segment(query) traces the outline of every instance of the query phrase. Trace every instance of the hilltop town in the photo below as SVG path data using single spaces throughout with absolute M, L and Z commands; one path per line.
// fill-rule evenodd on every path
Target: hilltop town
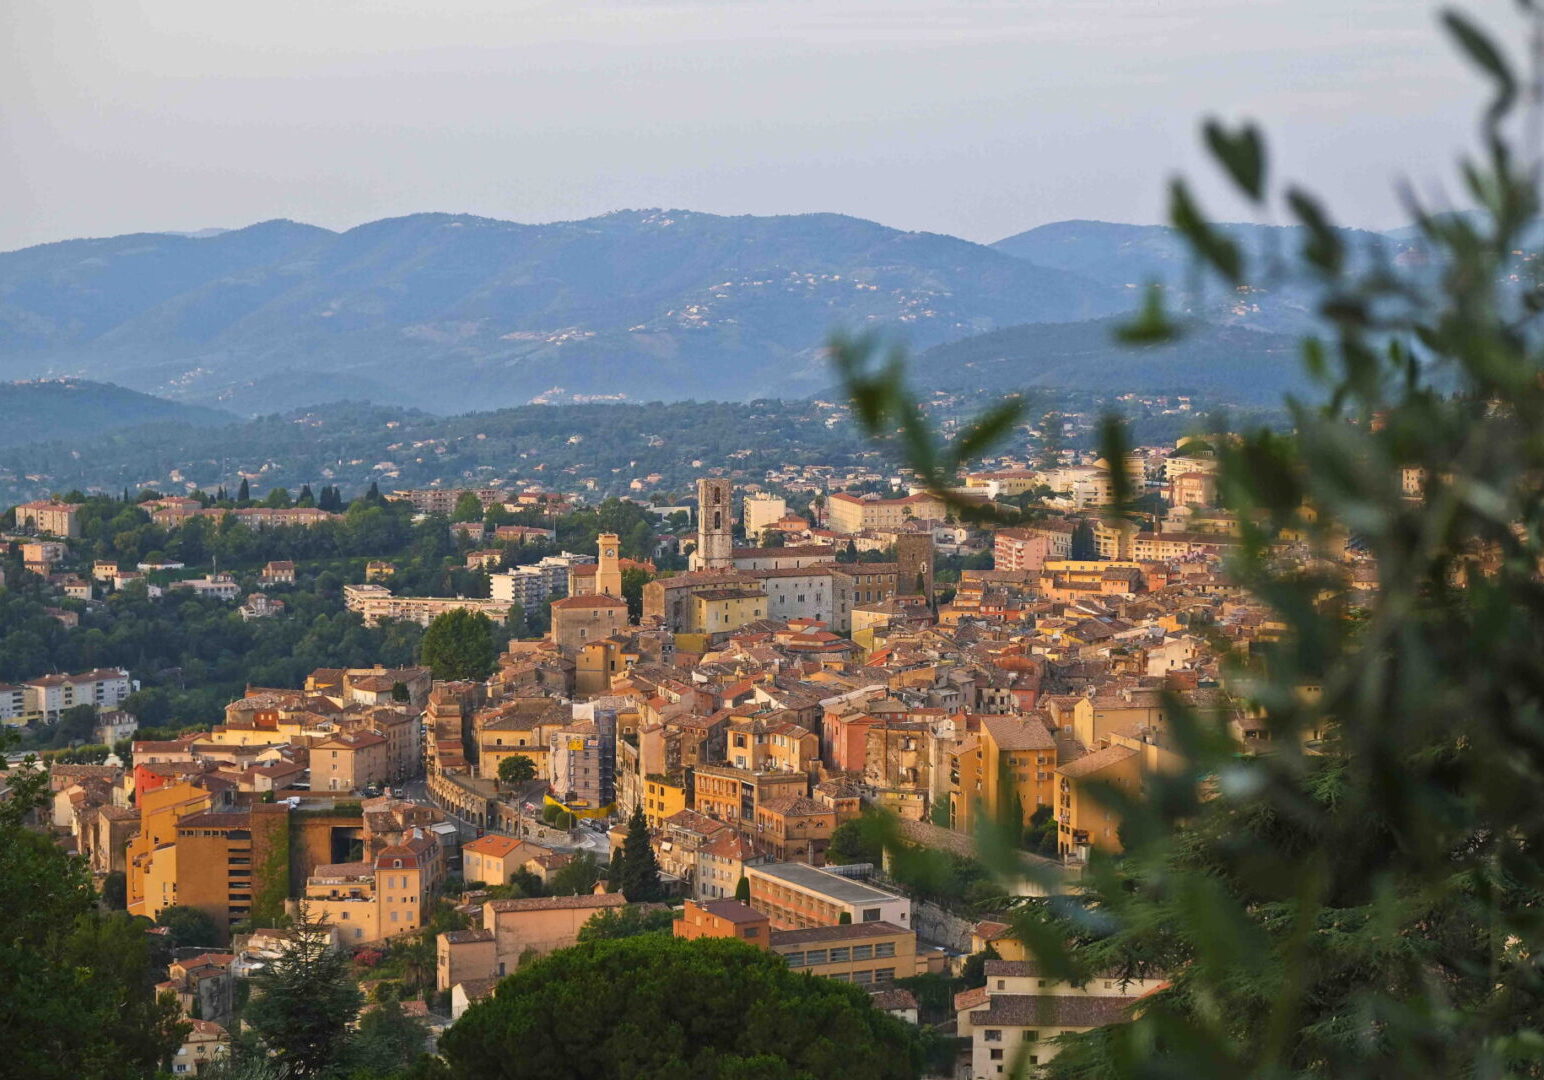
M 25 502 L 11 513 L 10 585 L 48 600 L 49 617 L 70 635 L 132 602 L 222 605 L 242 621 L 282 622 L 312 576 L 304 555 L 206 571 L 159 553 L 132 566 L 93 556 L 117 543 L 91 521 L 127 513 L 172 546 L 189 534 L 251 533 L 253 554 L 304 552 L 304 539 L 388 509 L 439 535 L 436 560 L 472 587 L 449 596 L 402 588 L 409 567 L 389 550 L 339 564 L 338 616 L 378 632 L 466 618 L 499 648 L 485 670 L 435 671 L 432 662 L 315 668 L 287 687 L 248 682 L 217 716 L 146 724 L 133 714 L 153 673 L 122 669 L 36 674 L 0 687 L 0 717 L 45 750 L 50 801 L 35 823 L 86 864 L 112 902 L 164 929 L 193 920 L 202 938 L 178 944 L 165 975 L 193 1022 L 175 1071 L 218 1057 L 239 1020 L 240 983 L 284 953 L 298 925 L 318 925 L 370 988 L 384 957 L 432 1041 L 510 973 L 624 917 L 679 938 L 728 937 L 760 945 L 792 968 L 865 988 L 881 1010 L 955 1037 L 959 1075 L 996 1076 L 1004 1045 L 1045 1038 L 1030 1063 L 1055 1055 L 1053 1036 L 1117 1023 L 1156 981 L 1048 982 L 1010 929 L 1014 910 L 1054 892 L 1075 891 L 1092 852 L 1122 850 L 1122 821 L 1095 788 L 1131 792 L 1179 765 L 1168 720 L 1176 706 L 1216 717 L 1243 754 L 1271 753 L 1270 732 L 1228 693 L 1222 655 L 1273 640 L 1280 626 L 1226 572 L 1240 529 L 1216 507 L 1216 456 L 1208 441 L 1139 449 L 1119 463 L 1144 512 L 1109 517 L 1118 484 L 1110 462 L 1072 452 L 1047 463 L 1002 459 L 947 493 L 905 488 L 905 478 L 816 467 L 775 470 L 744 492 L 720 469 L 676 504 L 635 504 L 629 536 L 597 530 L 589 551 L 553 550 L 585 503 L 584 492 L 441 487 L 376 494 L 345 507 L 333 488 L 301 502 L 153 495 L 102 511 L 83 498 Z M 1006 877 L 977 859 L 982 831 L 1005 828 L 1020 862 Z M 1342 537 L 1333 557 L 1352 595 L 1375 580 L 1368 560 Z M 1325 559 L 1289 534 L 1278 540 L 1283 559 Z M 922 852 L 947 873 L 922 875 L 896 851 Z M 434 962 L 405 977 L 401 959 L 428 951 Z M 950 987 L 952 1006 L 922 992 L 931 985 Z

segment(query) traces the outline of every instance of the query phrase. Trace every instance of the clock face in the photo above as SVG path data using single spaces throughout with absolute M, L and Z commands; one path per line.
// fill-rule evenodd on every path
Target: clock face
M 616 557 L 616 553 L 615 549 L 606 549 L 605 554 L 608 558 L 612 558 Z

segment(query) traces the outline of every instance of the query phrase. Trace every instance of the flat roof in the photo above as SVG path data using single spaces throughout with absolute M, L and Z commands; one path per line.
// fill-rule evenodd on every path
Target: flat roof
M 748 875 L 774 878 L 795 887 L 819 893 L 834 900 L 849 904 L 869 904 L 906 899 L 901 896 L 861 882 L 799 863 L 776 863 L 747 868 Z

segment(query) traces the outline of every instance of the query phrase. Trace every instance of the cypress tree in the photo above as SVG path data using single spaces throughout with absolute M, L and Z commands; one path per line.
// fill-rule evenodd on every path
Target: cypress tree
M 621 890 L 628 902 L 643 902 L 657 899 L 661 891 L 657 861 L 651 846 L 648 828 L 641 806 L 634 808 L 622 850 Z

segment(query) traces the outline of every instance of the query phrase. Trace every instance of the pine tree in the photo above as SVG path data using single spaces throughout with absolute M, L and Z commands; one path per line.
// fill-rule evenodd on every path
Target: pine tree
M 659 898 L 661 891 L 657 861 L 651 845 L 647 823 L 640 805 L 634 809 L 623 846 L 620 889 L 629 902 L 651 901 Z
M 735 891 L 735 899 L 742 903 L 748 904 L 751 898 L 751 894 L 748 877 L 742 873 L 737 883 Z
M 275 1060 L 289 1069 L 287 1076 L 306 1078 L 328 1075 L 340 1064 L 350 1038 L 350 1027 L 360 1011 L 361 995 L 351 976 L 347 952 L 333 948 L 327 929 L 302 910 L 290 947 L 251 981 L 256 989 L 243 1018 Z
M 239 486 L 237 496 L 237 503 L 249 503 L 251 498 L 249 483 L 244 476 Z

